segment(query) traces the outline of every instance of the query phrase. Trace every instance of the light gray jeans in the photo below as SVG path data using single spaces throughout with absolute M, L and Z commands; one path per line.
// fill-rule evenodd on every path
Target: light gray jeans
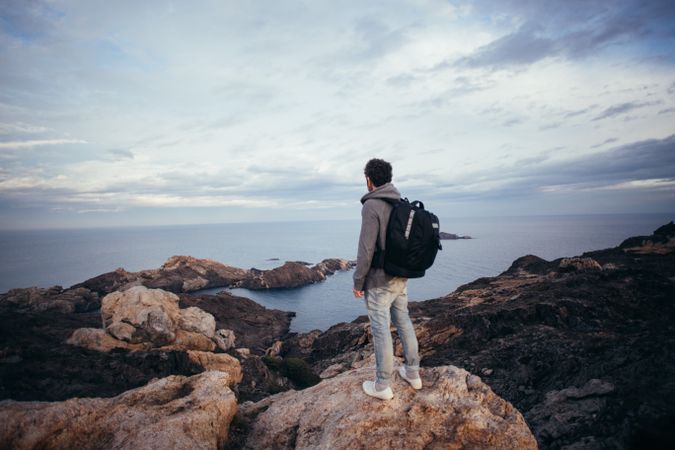
M 418 343 L 413 326 L 408 313 L 407 279 L 395 277 L 386 286 L 367 289 L 365 293 L 365 300 L 371 325 L 376 363 L 376 377 L 377 387 L 380 391 L 390 385 L 393 371 L 393 344 L 390 329 L 390 322 L 394 323 L 403 348 L 406 367 L 409 377 L 416 377 L 419 369 L 420 358 L 418 352 Z

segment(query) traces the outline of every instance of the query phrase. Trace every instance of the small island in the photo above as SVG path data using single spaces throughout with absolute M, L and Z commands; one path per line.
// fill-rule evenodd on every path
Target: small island
M 472 239 L 472 237 L 470 236 L 462 236 L 452 233 L 441 232 L 439 233 L 441 241 L 442 240 L 453 240 L 468 239 Z

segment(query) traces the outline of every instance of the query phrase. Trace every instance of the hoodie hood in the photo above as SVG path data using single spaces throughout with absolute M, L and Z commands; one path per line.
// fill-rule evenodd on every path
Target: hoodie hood
M 365 194 L 361 199 L 361 203 L 364 204 L 367 200 L 372 199 L 392 200 L 397 201 L 401 199 L 401 195 L 397 188 L 391 183 L 386 183 Z

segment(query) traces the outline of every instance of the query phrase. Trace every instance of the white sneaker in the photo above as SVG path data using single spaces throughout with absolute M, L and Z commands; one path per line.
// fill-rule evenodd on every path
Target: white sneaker
M 400 376 L 410 384 L 414 389 L 418 390 L 422 388 L 422 381 L 420 377 L 414 378 L 408 378 L 406 372 L 406 370 L 404 366 L 400 366 L 398 370 Z
M 390 386 L 385 389 L 380 391 L 376 391 L 375 385 L 375 381 L 364 381 L 362 385 L 363 391 L 368 395 L 380 399 L 385 400 L 389 400 L 393 398 L 393 392 Z

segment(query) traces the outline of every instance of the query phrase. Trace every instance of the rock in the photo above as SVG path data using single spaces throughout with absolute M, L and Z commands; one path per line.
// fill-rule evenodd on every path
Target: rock
M 172 350 L 185 351 L 189 350 L 212 351 L 216 349 L 216 343 L 212 340 L 202 334 L 198 333 L 190 332 L 179 329 L 177 330 L 175 339 L 171 344 L 160 348 L 162 350 L 168 351 Z
M 322 372 L 320 373 L 319 377 L 322 379 L 332 378 L 338 375 L 346 370 L 346 369 L 343 364 L 333 364 L 328 367 Z
M 148 350 L 150 346 L 146 343 L 142 344 L 132 344 L 126 341 L 116 339 L 110 335 L 105 330 L 98 328 L 81 328 L 74 331 L 66 342 L 71 345 L 82 347 L 102 352 L 109 352 L 114 349 L 124 349 L 134 351 L 139 351 Z
M 199 333 L 209 338 L 213 338 L 215 334 L 216 325 L 214 317 L 210 314 L 197 307 L 189 307 L 181 310 L 180 311 L 179 327 L 186 331 Z
M 574 270 L 578 271 L 595 270 L 602 270 L 602 266 L 596 261 L 591 258 L 585 257 L 575 257 L 573 258 L 563 258 L 559 264 L 559 268 L 563 270 Z
M 158 288 L 172 292 L 186 292 L 215 287 L 226 287 L 244 277 L 248 271 L 208 259 L 199 259 L 188 256 L 172 256 L 158 269 L 152 269 L 135 272 L 128 272 L 121 267 L 112 272 L 106 273 L 90 279 L 72 287 L 84 287 L 103 295 L 116 291 L 129 289 L 130 287 L 142 285 L 151 288 Z
M 34 312 L 57 311 L 63 313 L 70 313 L 91 311 L 100 308 L 100 301 L 98 295 L 86 288 L 68 289 L 64 289 L 60 286 L 54 286 L 50 288 L 39 288 L 35 287 L 27 288 L 11 289 L 7 293 L 0 295 L 0 304 L 12 306 L 19 312 L 25 312 L 29 311 Z
M 271 371 L 259 356 L 251 356 L 250 354 L 245 357 L 240 355 L 242 358 L 241 364 L 243 373 L 242 381 L 236 386 L 237 396 L 240 402 L 251 401 L 258 401 L 273 394 L 289 390 L 293 388 L 293 384 L 285 377 L 275 371 Z
M 228 385 L 232 385 L 240 383 L 242 380 L 242 370 L 240 362 L 235 358 L 227 354 L 221 353 L 216 354 L 211 352 L 189 350 L 187 353 L 190 360 L 207 371 L 219 371 L 227 373 L 229 377 Z
M 216 331 L 214 337 L 214 341 L 218 347 L 223 351 L 227 351 L 235 347 L 236 335 L 232 330 L 220 329 Z
M 452 233 L 440 232 L 439 235 L 441 240 L 452 240 L 469 239 L 473 239 L 469 236 L 462 236 Z
M 210 295 L 180 294 L 180 306 L 184 308 L 195 306 L 209 313 L 216 319 L 216 329 L 232 330 L 235 335 L 235 346 L 250 348 L 255 354 L 264 354 L 265 350 L 289 331 L 291 319 L 294 313 L 268 309 L 247 298 L 234 296 L 226 292 L 221 292 L 216 295 Z
M 319 263 L 315 265 L 312 269 L 321 273 L 326 276 L 331 275 L 338 271 L 347 271 L 352 269 L 356 264 L 356 262 L 343 259 L 333 258 L 329 259 L 325 259 Z
M 234 287 L 245 288 L 253 290 L 257 290 L 279 288 L 294 288 L 322 281 L 326 278 L 321 272 L 313 270 L 305 265 L 295 262 L 286 262 L 283 266 L 268 270 L 260 270 L 253 268 L 249 270 L 245 278 L 234 285 Z
M 104 328 L 115 338 L 132 343 L 150 342 L 157 347 L 174 342 L 180 317 L 180 312 L 178 304 L 179 299 L 175 294 L 158 289 L 148 289 L 143 286 L 137 286 L 124 291 L 109 294 L 102 299 L 101 313 Z
M 544 403 L 537 405 L 528 412 L 527 417 L 529 422 L 536 426 L 539 431 L 540 439 L 545 442 L 555 441 L 563 436 L 576 433 L 585 434 L 588 428 L 588 424 L 594 422 L 594 416 L 606 407 L 607 400 L 602 397 L 614 392 L 614 387 L 611 383 L 597 379 L 591 379 L 581 388 L 572 387 L 547 393 Z
M 249 348 L 236 348 L 235 350 L 237 354 L 238 354 L 243 358 L 248 358 L 250 355 L 251 357 L 251 352 Z
M 636 254 L 661 254 L 663 255 L 671 253 L 675 250 L 675 225 L 672 220 L 670 223 L 660 227 L 650 236 L 641 236 L 628 238 L 619 246 L 624 252 Z
M 208 259 L 199 259 L 188 256 L 171 256 L 162 266 L 158 271 L 158 275 L 152 283 L 157 287 L 161 287 L 161 284 L 173 284 L 175 279 L 182 281 L 181 288 L 181 292 L 189 292 L 202 289 L 228 286 L 244 277 L 247 272 L 242 269 L 226 265 L 216 261 Z
M 0 443 L 2 447 L 17 450 L 38 448 L 45 449 L 77 448 L 82 450 L 104 448 L 127 449 L 149 448 L 176 449 L 212 449 L 222 447 L 227 441 L 229 425 L 237 409 L 235 394 L 227 387 L 231 380 L 227 373 L 212 371 L 191 377 L 171 376 L 152 382 L 146 386 L 128 391 L 114 398 L 78 398 L 56 403 L 0 401 Z
M 245 287 L 251 289 L 288 288 L 302 286 L 323 280 L 326 276 L 338 270 L 348 270 L 353 266 L 353 262 L 340 259 L 327 259 L 311 268 L 304 262 L 288 262 L 281 267 L 264 271 L 255 269 L 245 270 L 208 259 L 199 259 L 189 256 L 171 256 L 160 268 L 144 270 L 137 272 L 128 272 L 122 268 L 95 277 L 73 286 L 73 288 L 83 287 L 103 295 L 137 286 L 145 286 L 149 288 L 156 288 L 176 293 L 191 292 L 204 289 L 220 287 Z
M 326 276 L 330 275 L 337 271 L 348 270 L 354 266 L 353 262 L 341 259 L 325 259 L 320 263 L 312 267 L 308 267 L 306 262 L 286 262 L 283 266 L 268 270 L 250 269 L 243 279 L 233 284 L 233 287 L 245 288 L 255 290 L 285 288 L 295 288 L 318 282 L 325 280 Z
M 172 374 L 193 375 L 204 370 L 190 361 L 185 352 L 169 351 L 144 351 L 145 344 L 131 344 L 108 336 L 101 327 L 101 314 L 97 311 L 66 313 L 54 310 L 18 312 L 13 304 L 0 304 L 0 395 L 0 399 L 58 401 L 74 397 L 110 397 L 146 384 L 154 378 L 161 378 Z M 83 335 L 77 337 L 97 348 L 99 339 L 102 348 L 94 350 L 66 343 L 78 329 L 84 329 Z M 109 348 L 118 346 L 131 348 Z
M 265 351 L 265 355 L 267 356 L 276 357 L 280 355 L 283 347 L 283 341 L 279 340 L 276 340 L 274 344 Z
M 421 375 L 425 387 L 420 391 L 414 390 L 396 376 L 393 387 L 396 396 L 389 403 L 366 397 L 361 388 L 361 383 L 372 376 L 373 367 L 349 371 L 302 391 L 288 391 L 253 404 L 242 405 L 239 419 L 248 423 L 250 430 L 246 437 L 245 448 L 312 449 L 399 448 L 411 449 L 436 448 L 476 448 L 531 449 L 538 447 L 521 414 L 507 402 L 497 396 L 479 380 L 468 382 L 471 376 L 467 371 L 451 366 L 422 369 Z

